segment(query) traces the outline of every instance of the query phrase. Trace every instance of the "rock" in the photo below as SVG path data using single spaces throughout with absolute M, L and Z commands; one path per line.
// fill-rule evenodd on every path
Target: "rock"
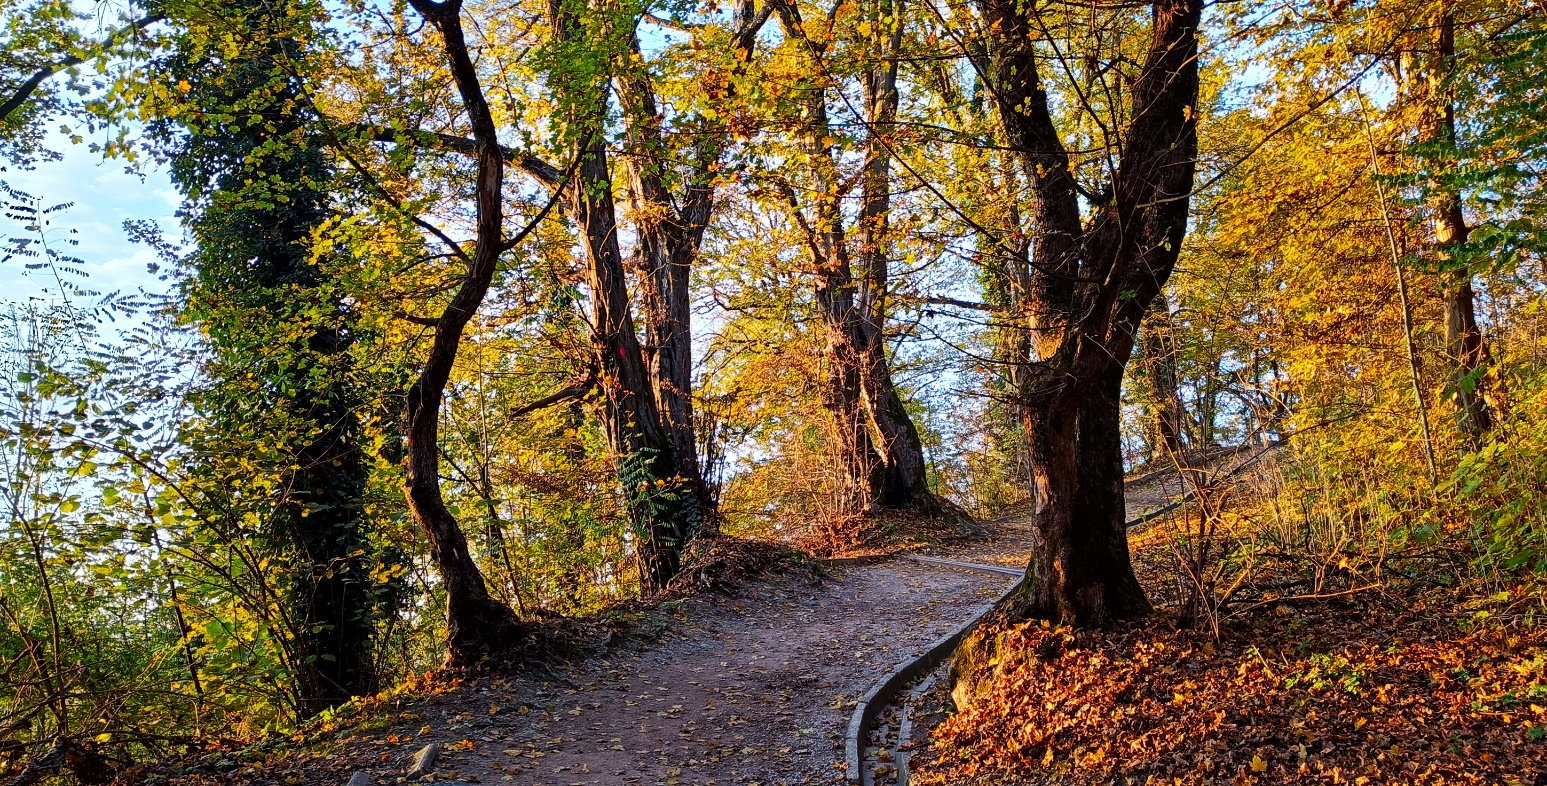
M 367 773 L 356 770 L 344 786 L 371 786 L 371 779 Z
M 441 750 L 440 743 L 430 743 L 418 751 L 414 758 L 413 765 L 405 777 L 410 781 L 414 781 L 432 773 L 435 762 Z

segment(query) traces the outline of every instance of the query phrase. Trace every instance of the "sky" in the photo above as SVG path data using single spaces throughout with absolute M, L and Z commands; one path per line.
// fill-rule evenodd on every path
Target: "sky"
M 0 168 L 0 182 L 40 198 L 44 207 L 73 202 L 72 207 L 52 215 L 48 241 L 56 245 L 71 237 L 79 243 L 66 251 L 84 261 L 89 276 L 85 286 L 96 292 L 164 292 L 168 284 L 147 271 L 147 264 L 156 261 L 153 250 L 131 242 L 122 224 L 128 219 L 156 219 L 168 239 L 178 239 L 181 229 L 174 214 L 181 199 L 162 168 L 147 165 L 143 174 L 126 173 L 123 161 L 105 161 L 85 145 L 72 145 L 66 137 L 56 135 L 49 140 L 49 148 L 63 154 L 62 160 L 39 163 L 33 170 L 22 170 L 13 166 Z M 0 297 L 6 305 L 41 295 L 44 287 L 52 284 L 52 274 L 43 270 L 27 271 L 22 257 L 0 262 Z M 24 229 L 24 222 L 0 214 L 0 235 L 8 249 L 12 238 L 35 236 Z

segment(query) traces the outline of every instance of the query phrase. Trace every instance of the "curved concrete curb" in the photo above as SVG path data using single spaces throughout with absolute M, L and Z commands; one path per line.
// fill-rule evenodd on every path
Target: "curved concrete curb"
M 868 784 L 862 773 L 864 741 L 868 736 L 876 717 L 892 700 L 904 684 L 933 670 L 954 653 L 963 638 L 993 608 L 1021 588 L 1025 580 L 1023 575 L 995 600 L 979 608 L 965 623 L 933 644 L 921 655 L 900 664 L 878 682 L 857 704 L 849 723 L 845 743 L 846 782 L 851 783 Z M 906 786 L 906 782 L 900 782 L 898 786 Z
M 1022 576 L 1025 572 L 1024 568 L 1012 568 L 1004 566 L 973 563 L 921 555 L 911 555 L 904 555 L 908 559 L 925 564 L 971 570 L 992 572 L 1015 576 Z

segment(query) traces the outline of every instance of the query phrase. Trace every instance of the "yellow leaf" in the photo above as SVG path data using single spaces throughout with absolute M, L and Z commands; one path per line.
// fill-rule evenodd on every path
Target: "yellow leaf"
M 1260 755 L 1254 755 L 1250 763 L 1251 771 L 1259 773 L 1266 772 L 1268 765 L 1267 761 L 1263 759 Z

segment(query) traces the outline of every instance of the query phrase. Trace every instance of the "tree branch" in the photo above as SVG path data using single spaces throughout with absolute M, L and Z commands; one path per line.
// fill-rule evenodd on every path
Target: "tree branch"
M 470 157 L 476 155 L 477 143 L 474 139 L 436 132 L 420 130 L 401 130 L 367 123 L 341 124 L 338 127 L 368 141 L 401 145 L 411 143 L 419 147 L 462 154 Z M 501 147 L 501 152 L 504 159 L 546 185 L 556 187 L 564 183 L 564 174 L 559 168 L 533 155 Z
M 583 396 L 595 387 L 598 375 L 596 369 L 593 365 L 587 371 L 586 376 L 576 383 L 561 389 L 539 399 L 516 408 L 506 413 L 507 418 L 514 419 L 568 400 L 577 399 Z
M 60 71 L 86 63 L 87 57 L 80 55 L 70 55 L 50 64 L 42 67 L 20 85 L 8 100 L 0 105 L 0 122 L 9 119 L 10 115 L 22 107 L 43 83 Z M 124 34 L 141 30 L 166 18 L 165 14 L 158 13 L 145 16 L 115 31 L 101 44 L 99 54 L 114 46 Z
M 917 302 L 939 305 L 945 305 L 972 310 L 996 313 L 1008 311 L 1005 307 L 995 305 L 940 296 L 927 296 L 918 298 Z

